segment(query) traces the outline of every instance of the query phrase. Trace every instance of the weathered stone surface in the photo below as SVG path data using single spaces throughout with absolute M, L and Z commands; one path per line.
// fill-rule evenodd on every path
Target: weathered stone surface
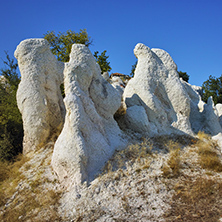
M 143 135 L 152 136 L 163 134 L 169 134 L 174 133 L 179 134 L 183 133 L 193 135 L 199 131 L 203 131 L 212 135 L 216 135 L 222 131 L 219 121 L 217 110 L 214 106 L 212 99 L 210 97 L 206 105 L 201 99 L 201 87 L 193 86 L 179 78 L 176 65 L 168 53 L 160 49 L 150 49 L 146 46 L 142 44 L 137 44 L 134 50 L 135 55 L 138 59 L 138 61 L 134 77 L 130 80 L 125 89 L 123 96 L 124 101 L 127 108 L 125 116 L 121 120 L 124 126 Z M 139 112 L 139 107 L 143 107 L 146 113 L 146 118 L 141 108 Z M 137 110 L 137 112 L 132 112 L 132 110 Z
M 36 149 L 37 147 L 42 146 L 46 143 L 48 139 L 61 131 L 64 122 L 65 110 L 60 90 L 60 86 L 63 81 L 63 71 L 64 67 L 63 63 L 57 61 L 53 54 L 51 53 L 48 42 L 43 39 L 29 39 L 21 42 L 17 47 L 15 53 L 15 57 L 17 58 L 19 67 L 21 74 L 21 81 L 18 88 L 17 95 L 17 101 L 19 109 L 22 115 L 24 129 L 23 152 L 25 154 Z
M 102 75 L 104 79 L 108 81 L 109 79 L 109 73 L 108 72 L 104 72 Z
M 222 132 L 222 129 L 220 125 L 219 120 L 218 113 L 213 101 L 212 97 L 209 97 L 207 101 L 207 104 L 204 105 L 204 109 L 203 113 L 205 118 L 204 125 L 204 131 L 209 134 L 214 135 L 216 135 Z
M 46 144 L 55 135 L 61 133 L 55 143 L 52 160 L 52 165 L 60 180 L 67 187 L 72 187 L 85 181 L 91 182 L 116 150 L 124 149 L 128 143 L 129 139 L 120 129 L 113 117 L 114 116 L 121 128 L 132 135 L 132 140 L 138 137 L 171 134 L 184 134 L 193 135 L 201 130 L 212 135 L 217 135 L 221 141 L 222 130 L 219 120 L 222 114 L 222 104 L 215 106 L 211 97 L 205 105 L 198 92 L 199 88 L 193 86 L 179 78 L 176 65 L 168 53 L 163 50 L 150 48 L 142 44 L 137 44 L 134 51 L 138 61 L 134 77 L 126 84 L 118 77 L 113 77 L 107 81 L 108 75 L 101 76 L 101 71 L 92 54 L 86 46 L 79 44 L 73 45 L 69 63 L 64 64 L 57 61 L 50 51 L 48 42 L 43 39 L 30 39 L 21 42 L 15 51 L 22 77 L 17 94 L 18 105 L 22 114 L 25 134 L 24 139 L 24 154 L 28 153 Z M 64 105 L 60 90 L 60 86 L 63 81 L 63 71 L 64 77 L 65 94 Z
M 127 144 L 127 140 L 122 138 L 123 135 L 113 117 L 114 114 L 121 104 L 121 97 L 117 91 L 101 76 L 101 71 L 92 54 L 86 46 L 79 44 L 73 44 L 70 56 L 70 61 L 66 64 L 64 73 L 65 77 L 64 83 L 66 96 L 64 100 L 66 109 L 66 114 L 64 127 L 55 145 L 52 161 L 52 165 L 62 182 L 68 187 L 75 184 L 79 184 L 84 181 L 91 181 L 95 175 L 99 173 L 107 160 L 111 157 L 115 150 L 124 148 Z
M 222 104 L 218 103 L 217 105 L 216 103 L 216 109 L 218 114 L 219 120 L 219 122 L 222 128 Z
M 203 88 L 201 86 L 191 85 L 193 89 L 194 90 L 199 93 L 200 96 L 204 95 L 203 94 Z
M 205 103 L 202 101 L 200 95 L 195 89 L 192 85 L 181 79 L 180 80 L 185 88 L 190 100 L 190 115 L 189 119 L 192 129 L 194 133 L 198 133 L 199 131 L 203 130 L 204 127 L 205 117 L 203 112 Z
M 135 105 L 136 106 L 132 106 L 127 109 L 127 112 L 125 116 L 126 124 L 129 129 L 133 129 L 133 131 L 143 134 L 146 133 L 150 133 L 151 131 L 148 118 L 145 110 L 143 106 L 139 106 Z
M 190 104 L 189 97 L 180 80 L 176 70 L 178 68 L 168 53 L 163 50 L 157 49 L 151 49 L 142 44 L 137 44 L 134 50 L 134 54 L 138 59 L 138 61 L 134 77 L 128 82 L 123 95 L 127 108 L 134 106 L 143 106 L 147 115 L 148 123 L 150 131 L 143 133 L 150 135 L 176 133 L 185 133 L 192 134 L 192 131 L 189 120 L 190 110 Z M 135 125 L 136 118 L 143 122 L 142 117 L 136 117 L 134 124 Z M 124 119 L 127 123 L 127 118 Z
M 125 85 L 125 84 L 120 77 L 116 76 L 112 76 L 110 80 L 111 85 L 116 89 L 117 89 L 120 94 L 122 95 L 124 91 Z

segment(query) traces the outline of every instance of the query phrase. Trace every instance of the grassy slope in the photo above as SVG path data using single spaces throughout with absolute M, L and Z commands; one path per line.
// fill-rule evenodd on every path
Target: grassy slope
M 0 164 L 0 203 L 1 207 L 0 220 L 5 221 L 69 221 L 73 218 L 73 221 L 106 221 L 104 220 L 114 221 L 219 221 L 222 215 L 222 178 L 221 173 L 222 169 L 221 156 L 221 152 L 215 143 L 205 134 L 199 132 L 198 139 L 183 136 L 165 137 L 158 137 L 129 146 L 126 150 L 116 153 L 104 168 L 103 173 L 97 177 L 90 186 L 83 185 L 76 190 L 65 192 L 60 185 L 52 171 L 50 161 L 53 148 L 52 144 L 45 147 L 35 154 L 35 158 L 29 159 L 22 158 L 12 165 Z

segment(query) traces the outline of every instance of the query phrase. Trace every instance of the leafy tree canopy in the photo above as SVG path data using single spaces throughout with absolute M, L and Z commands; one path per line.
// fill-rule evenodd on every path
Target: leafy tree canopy
M 205 81 L 202 86 L 203 90 L 203 94 L 202 99 L 204 102 L 207 102 L 207 100 L 211 95 L 213 98 L 213 100 L 215 104 L 220 103 L 222 103 L 222 74 L 219 78 L 213 77 L 215 76 L 210 75 L 208 80 Z
M 94 56 L 97 62 L 100 66 L 101 70 L 102 73 L 111 71 L 110 62 L 108 62 L 109 55 L 108 57 L 106 54 L 107 51 L 105 50 L 99 55 L 98 56 L 99 52 L 98 51 L 94 52 Z
M 184 81 L 188 82 L 189 80 L 189 76 L 186 72 L 178 71 L 179 77 L 183 79 Z
M 45 35 L 44 33 L 44 38 L 50 43 L 52 52 L 57 58 L 60 61 L 64 62 L 68 62 L 69 60 L 69 55 L 71 51 L 72 46 L 74 43 L 85 44 L 88 48 L 92 43 L 92 41 L 87 32 L 86 29 L 81 29 L 79 33 L 69 30 L 64 33 L 59 32 L 57 35 L 54 31 L 48 31 Z M 94 56 L 97 62 L 100 66 L 102 73 L 111 71 L 110 62 L 108 62 L 109 55 L 108 57 L 106 54 L 107 50 L 105 50 L 100 54 L 100 56 L 98 51 L 94 52 Z
M 4 61 L 5 67 L 4 69 L 0 69 L 0 127 L 0 160 L 12 160 L 16 155 L 22 151 L 23 129 L 22 120 L 21 115 L 18 109 L 16 101 L 16 93 L 20 80 L 19 76 L 17 72 L 17 64 L 14 60 L 10 58 L 6 52 L 6 60 Z
M 72 45 L 75 43 L 85 44 L 87 47 L 92 44 L 92 42 L 91 37 L 89 37 L 87 32 L 86 29 L 81 29 L 79 33 L 69 30 L 64 33 L 59 32 L 57 35 L 54 31 L 48 31 L 45 35 L 44 33 L 44 38 L 50 43 L 52 52 L 56 56 L 58 60 L 64 62 L 68 62 L 69 60 L 69 53 L 70 55 Z

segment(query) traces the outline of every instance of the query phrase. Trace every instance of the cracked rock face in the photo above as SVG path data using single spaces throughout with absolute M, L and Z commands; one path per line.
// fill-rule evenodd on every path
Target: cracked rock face
M 98 174 L 105 163 L 113 154 L 115 150 L 124 148 L 127 144 L 126 139 L 122 139 L 123 135 L 113 117 L 114 114 L 121 104 L 121 97 L 116 89 L 111 86 L 101 75 L 101 71 L 92 54 L 86 46 L 79 44 L 73 44 L 70 56 L 70 61 L 66 64 L 64 72 L 65 100 L 66 114 L 64 127 L 55 144 L 52 162 L 53 167 L 62 182 L 68 187 L 86 181 L 91 181 L 97 173 Z
M 17 58 L 19 67 L 21 74 L 21 81 L 18 88 L 17 95 L 17 103 L 22 116 L 24 129 L 23 152 L 25 154 L 36 150 L 36 148 L 45 145 L 50 138 L 60 133 L 63 126 L 65 113 L 65 109 L 60 90 L 60 86 L 63 81 L 63 74 L 64 64 L 56 60 L 55 56 L 51 53 L 49 43 L 43 39 L 29 39 L 21 42 L 17 47 L 15 53 L 15 57 Z

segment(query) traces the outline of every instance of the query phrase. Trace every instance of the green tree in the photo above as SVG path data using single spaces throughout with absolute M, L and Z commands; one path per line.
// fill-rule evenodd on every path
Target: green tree
M 14 157 L 22 151 L 23 129 L 22 118 L 17 106 L 16 99 L 16 93 L 20 79 L 17 72 L 17 64 L 14 60 L 10 58 L 6 52 L 6 61 L 3 61 L 5 65 L 5 69 L 0 69 L 0 160 L 13 160 Z
M 108 57 L 106 54 L 107 51 L 105 50 L 99 55 L 98 56 L 99 52 L 98 51 L 94 52 L 94 56 L 97 62 L 100 66 L 101 70 L 102 73 L 111 71 L 110 62 L 108 62 L 109 55 Z
M 207 102 L 207 100 L 211 95 L 213 98 L 213 100 L 215 104 L 220 103 L 222 103 L 222 74 L 219 78 L 213 77 L 215 76 L 210 75 L 208 80 L 205 81 L 202 86 L 203 90 L 203 94 L 202 99 L 204 102 Z
M 69 30 L 64 33 L 59 32 L 57 35 L 54 31 L 48 31 L 45 35 L 44 33 L 44 38 L 50 43 L 52 52 L 56 56 L 58 60 L 64 62 L 68 62 L 69 60 L 69 55 L 71 51 L 71 48 L 74 43 L 85 44 L 87 47 L 92 44 L 92 42 L 91 37 L 89 37 L 87 32 L 86 29 L 81 29 L 79 33 Z
M 134 77 L 135 71 L 138 61 L 137 59 L 136 61 L 132 66 L 130 76 L 133 77 Z
M 189 80 L 189 76 L 186 72 L 178 71 L 179 77 L 183 79 L 184 81 L 188 82 Z

